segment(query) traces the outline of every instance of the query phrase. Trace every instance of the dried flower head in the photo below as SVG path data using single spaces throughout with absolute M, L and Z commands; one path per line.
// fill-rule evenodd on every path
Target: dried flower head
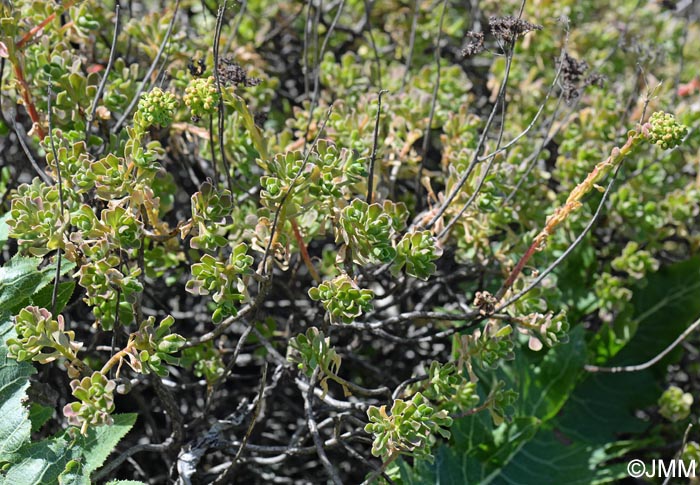
M 461 52 L 464 57 L 470 57 L 478 54 L 484 50 L 484 32 L 478 32 L 468 31 L 466 34 L 467 39 L 471 39 L 469 43 L 465 45 Z
M 593 85 L 598 87 L 602 87 L 607 79 L 604 75 L 597 73 L 590 73 L 584 81 L 584 85 L 589 86 Z
M 221 82 L 226 85 L 230 85 L 250 87 L 260 84 L 261 80 L 258 78 L 252 77 L 248 77 L 247 71 L 237 63 L 232 60 L 227 58 L 220 61 L 218 65 L 218 72 Z
M 588 65 L 585 60 L 578 60 L 572 56 L 566 51 L 562 60 L 561 70 L 563 97 L 567 104 L 569 104 L 580 97 L 580 82 L 582 77 L 588 68 Z
M 476 292 L 474 300 L 473 305 L 478 308 L 481 315 L 489 315 L 494 313 L 496 305 L 498 301 L 490 292 L 486 291 L 480 292 Z
M 510 43 L 514 42 L 519 37 L 523 36 L 531 31 L 538 30 L 543 30 L 541 25 L 534 24 L 520 18 L 511 16 L 499 17 L 493 16 L 488 20 L 492 35 L 503 42 Z
M 584 60 L 578 60 L 572 56 L 566 51 L 562 63 L 562 77 L 564 81 L 575 83 L 579 82 L 582 76 L 588 68 L 588 63 Z

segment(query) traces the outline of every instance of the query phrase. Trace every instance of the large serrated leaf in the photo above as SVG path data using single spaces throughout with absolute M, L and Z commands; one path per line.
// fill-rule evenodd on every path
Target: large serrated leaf
M 29 417 L 31 421 L 32 433 L 39 431 L 48 420 L 52 418 L 55 411 L 56 410 L 52 407 L 45 406 L 38 403 L 32 402 L 29 407 Z
M 36 371 L 30 364 L 12 359 L 7 356 L 6 339 L 15 335 L 12 323 L 9 314 L 0 312 L 0 462 L 11 462 L 17 459 L 17 451 L 30 441 L 31 425 L 28 411 L 23 402 L 26 390 L 29 385 L 29 376 Z
M 5 476 L 1 478 L 0 485 L 23 485 L 54 484 L 59 483 L 59 477 L 64 471 L 68 463 L 72 460 L 79 458 L 79 449 L 71 446 L 70 442 L 62 436 L 48 439 L 30 445 L 22 449 L 22 458 L 8 469 Z
M 451 428 L 452 436 L 449 446 L 442 445 L 436 453 L 434 465 L 420 460 L 412 470 L 401 460 L 398 465 L 404 482 L 413 484 L 434 483 L 459 485 L 470 484 L 502 483 L 500 474 L 519 453 L 561 410 L 574 389 L 585 362 L 586 352 L 583 328 L 577 327 L 570 332 L 570 344 L 561 344 L 543 354 L 520 349 L 516 353 L 516 359 L 496 371 L 496 376 L 506 382 L 506 387 L 520 391 L 518 401 L 514 404 L 515 416 L 512 422 L 495 427 L 489 414 L 484 411 L 455 421 Z M 488 382 L 487 375 L 481 381 Z
M 76 285 L 74 281 L 67 281 L 69 282 L 60 283 L 57 292 L 55 313 L 60 313 L 66 305 L 73 294 Z M 44 308 L 51 309 L 53 294 L 53 285 L 48 285 L 31 297 L 31 301 L 32 305 Z
M 519 391 L 519 396 L 517 408 L 517 416 L 533 416 L 545 422 L 555 417 L 567 400 L 574 389 L 586 363 L 586 347 L 584 339 L 584 329 L 580 326 L 571 330 L 569 344 L 561 344 L 554 348 L 549 350 L 541 361 L 537 362 L 538 356 L 526 351 L 531 359 L 519 359 L 509 367 L 513 372 L 512 376 L 513 388 Z
M 14 313 L 13 309 L 18 306 L 22 306 L 29 301 L 31 296 L 42 283 L 42 276 L 37 270 L 37 266 L 41 262 L 40 258 L 14 256 L 7 264 L 0 268 L 0 311 L 5 311 L 9 313 Z
M 593 374 L 580 384 L 556 421 L 561 433 L 568 440 L 580 441 L 585 443 L 602 444 L 615 441 L 619 435 L 629 436 L 640 433 L 647 429 L 650 423 L 634 415 L 635 411 L 654 404 L 662 391 L 649 372 L 621 374 Z
M 77 460 L 71 460 L 66 466 L 65 470 L 59 475 L 58 480 L 59 485 L 90 485 L 90 480 L 88 475 L 82 462 Z
M 434 464 L 419 460 L 412 469 L 404 460 L 397 461 L 401 477 L 401 483 L 408 485 L 421 485 L 429 483 L 438 483 L 442 485 L 473 485 L 489 483 L 521 448 L 526 443 L 536 434 L 540 422 L 534 418 L 516 418 L 510 423 L 503 424 L 495 432 L 488 413 L 480 413 L 469 418 L 460 420 L 450 430 L 460 436 L 461 445 L 441 446 L 435 456 Z
M 696 257 L 662 268 L 654 274 L 649 275 L 642 285 L 634 289 L 633 311 L 616 318 L 612 325 L 604 325 L 592 340 L 589 348 L 593 353 L 595 364 L 610 365 L 622 365 L 642 363 L 658 354 L 686 329 L 690 323 L 700 316 L 700 257 Z M 678 347 L 653 368 L 663 373 L 669 361 L 677 359 L 682 350 Z
M 56 264 L 51 264 L 39 269 L 37 269 L 42 260 L 39 258 L 15 256 L 4 266 L 0 268 L 0 311 L 5 311 L 12 314 L 16 314 L 23 307 L 31 303 L 32 296 L 36 294 L 54 280 L 56 272 Z M 61 275 L 65 274 L 74 268 L 75 264 L 64 259 L 61 266 Z
M 119 414 L 113 416 L 114 424 L 107 426 L 99 426 L 90 428 L 87 435 L 80 444 L 83 451 L 83 455 L 85 459 L 85 471 L 89 474 L 101 467 L 106 459 L 126 433 L 132 428 L 137 418 L 137 414 L 133 413 L 127 414 Z
M 624 442 L 598 446 L 567 442 L 564 438 L 551 431 L 542 430 L 533 440 L 526 444 L 493 483 L 503 484 L 538 485 L 545 483 L 575 485 L 597 485 L 614 482 L 629 476 L 624 462 L 610 463 L 615 459 L 625 455 L 633 447 L 639 447 L 640 443 L 628 443 Z

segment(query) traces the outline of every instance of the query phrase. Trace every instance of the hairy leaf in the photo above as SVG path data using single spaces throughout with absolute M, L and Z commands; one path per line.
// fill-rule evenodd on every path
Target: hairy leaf
M 56 313 L 60 313 L 66 305 L 72 296 L 76 285 L 75 281 L 67 281 L 59 284 L 56 300 Z M 51 309 L 52 305 L 53 285 L 48 285 L 32 296 L 31 303 L 35 306 Z
M 9 263 L 0 268 L 0 311 L 6 311 L 14 314 L 32 301 L 32 297 L 54 280 L 56 269 L 55 264 L 50 264 L 38 270 L 38 266 L 41 262 L 41 258 L 15 256 Z M 64 260 L 61 267 L 61 274 L 65 274 L 75 267 L 74 263 Z M 62 299 L 66 300 L 65 294 L 69 287 L 64 286 Z
M 85 470 L 88 474 L 100 468 L 119 442 L 133 426 L 136 421 L 137 416 L 134 412 L 129 414 L 123 414 L 113 415 L 114 423 L 111 425 L 94 427 L 89 429 L 88 434 L 80 444 L 85 460 Z
M 71 460 L 66 466 L 65 470 L 58 476 L 59 485 L 90 485 L 90 480 L 87 474 L 83 462 L 76 460 Z
M 72 447 L 69 440 L 63 437 L 50 438 L 27 446 L 21 450 L 22 458 L 8 469 L 0 484 L 5 485 L 23 485 L 52 484 L 59 483 L 59 477 L 64 471 L 70 461 L 79 457 L 79 449 Z
M 9 313 L 0 313 L 0 462 L 11 462 L 15 460 L 17 451 L 30 440 L 31 424 L 28 411 L 23 404 L 26 390 L 29 386 L 29 376 L 35 372 L 33 366 L 25 362 L 19 362 L 7 357 L 7 348 L 5 344 L 6 339 L 15 335 Z

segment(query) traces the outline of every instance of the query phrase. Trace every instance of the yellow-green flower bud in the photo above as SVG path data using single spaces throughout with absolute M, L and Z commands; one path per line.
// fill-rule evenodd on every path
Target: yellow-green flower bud
M 647 138 L 651 143 L 658 145 L 665 149 L 673 148 L 681 143 L 688 131 L 687 127 L 679 123 L 673 115 L 659 111 L 652 114 L 647 125 L 645 125 Z
M 219 97 L 214 77 L 212 76 L 206 78 L 198 78 L 192 79 L 187 87 L 183 98 L 185 103 L 190 109 L 191 113 L 194 118 L 200 118 L 207 114 L 211 114 L 215 111 L 219 101 Z
M 137 109 L 145 126 L 157 125 L 162 126 L 166 126 L 172 123 L 174 114 L 179 104 L 174 94 L 160 89 L 156 87 L 148 93 L 143 93 Z

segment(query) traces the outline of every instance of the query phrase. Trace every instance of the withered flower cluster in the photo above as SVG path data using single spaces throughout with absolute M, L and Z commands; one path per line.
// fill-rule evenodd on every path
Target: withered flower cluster
M 249 87 L 258 85 L 261 81 L 259 78 L 249 77 L 247 71 L 239 64 L 229 58 L 225 58 L 220 61 L 218 65 L 218 73 L 222 83 L 226 85 L 231 85 Z
M 492 35 L 503 42 L 512 43 L 518 38 L 534 30 L 543 30 L 541 25 L 534 24 L 521 18 L 510 16 L 499 17 L 493 16 L 489 20 L 489 24 Z
M 480 53 L 484 50 L 484 39 L 485 37 L 483 32 L 476 32 L 470 31 L 466 33 L 466 37 L 471 40 L 462 50 L 462 55 L 466 57 L 470 57 Z
M 563 58 L 561 69 L 563 97 L 566 103 L 570 104 L 580 97 L 582 89 L 593 84 L 601 87 L 605 80 L 604 76 L 597 73 L 592 73 L 582 80 L 582 78 L 589 66 L 585 60 L 578 60 L 572 56 L 566 51 Z
M 500 42 L 511 44 L 518 38 L 523 36 L 529 32 L 536 30 L 542 30 L 543 27 L 520 18 L 512 16 L 499 17 L 493 16 L 489 20 L 490 34 Z M 484 32 L 467 31 L 466 38 L 471 40 L 462 50 L 462 55 L 466 57 L 470 57 L 478 54 L 485 49 L 485 36 Z

